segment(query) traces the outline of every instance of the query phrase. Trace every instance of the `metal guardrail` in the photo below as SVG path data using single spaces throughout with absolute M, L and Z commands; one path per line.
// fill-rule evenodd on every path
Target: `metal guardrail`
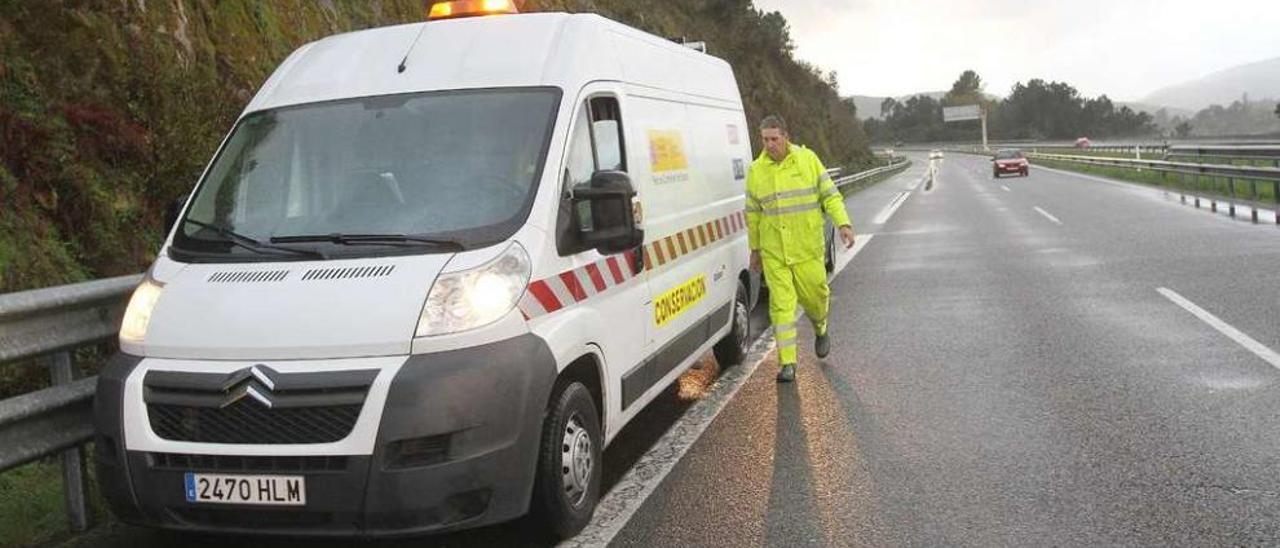
M 1254 223 L 1258 222 L 1258 210 L 1259 200 L 1258 183 L 1271 183 L 1275 202 L 1276 222 L 1280 225 L 1280 168 L 1185 162 L 1176 162 L 1161 160 L 1145 160 L 1037 153 L 1027 153 L 1027 158 L 1062 162 L 1133 169 L 1193 176 L 1221 177 L 1227 179 L 1229 215 L 1236 217 L 1236 206 L 1241 197 L 1236 194 L 1236 179 L 1248 181 L 1251 189 L 1250 195 L 1252 211 L 1251 216 Z M 1196 206 L 1199 208 L 1201 199 L 1209 199 L 1212 210 L 1216 212 L 1218 208 L 1218 199 L 1214 197 L 1202 197 L 1199 193 L 1191 192 Z M 1177 187 L 1185 204 L 1188 194 L 1184 184 Z
M 1173 142 L 1141 142 L 1095 143 L 1087 147 L 1080 147 L 1064 142 L 992 142 L 989 151 L 1005 148 L 1020 149 L 1024 151 L 1086 156 L 1098 154 L 1123 155 L 1136 159 L 1149 159 L 1194 161 L 1204 163 L 1229 163 L 1233 161 L 1267 162 L 1280 169 L 1280 141 L 1266 140 L 1243 141 Z M 958 146 L 954 144 L 914 145 L 899 148 L 906 150 L 926 151 L 932 149 L 953 150 L 961 147 L 966 153 L 981 150 L 966 146 Z
M 0 367 L 11 367 L 8 362 L 46 357 L 54 386 L 0 401 L 0 473 L 46 456 L 61 453 L 66 510 L 72 530 L 81 531 L 87 528 L 83 444 L 92 438 L 92 404 L 96 377 L 75 380 L 71 353 L 77 348 L 111 339 L 117 332 L 129 294 L 141 279 L 141 274 L 83 283 L 0 295 Z
M 910 163 L 908 159 L 904 157 L 895 157 L 888 165 L 841 177 L 834 178 L 833 181 L 837 188 L 845 187 L 887 173 L 902 169 L 908 166 Z
M 1275 167 L 1280 168 L 1280 145 L 1178 145 L 1167 147 L 1164 158 L 1182 157 L 1236 160 L 1273 161 Z

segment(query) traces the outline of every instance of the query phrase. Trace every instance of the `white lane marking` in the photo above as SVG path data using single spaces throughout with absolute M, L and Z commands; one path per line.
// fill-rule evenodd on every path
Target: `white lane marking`
M 1004 185 L 1001 185 L 1002 190 L 1006 191 L 1007 192 L 1011 192 L 1011 190 L 1008 186 Z
M 1063 225 L 1062 221 L 1057 218 L 1040 207 L 1037 206 L 1033 208 L 1042 215 L 1049 219 L 1051 221 L 1059 225 Z
M 1208 324 L 1215 329 L 1247 349 L 1274 367 L 1280 370 L 1280 355 L 1227 323 L 1168 288 L 1161 287 L 1156 290 L 1162 295 Z
M 709 388 L 707 396 L 690 406 L 662 437 L 643 455 L 598 504 L 592 522 L 578 535 L 559 544 L 559 548 L 582 547 L 607 547 L 719 414 L 776 347 L 771 328 L 766 330 L 752 345 L 746 363 L 730 368 Z M 834 279 L 872 239 L 872 234 L 858 235 L 855 245 L 837 265 L 830 278 Z
M 873 220 L 873 224 L 885 224 L 889 219 L 906 200 L 912 191 L 901 191 L 890 203 L 885 206 Z

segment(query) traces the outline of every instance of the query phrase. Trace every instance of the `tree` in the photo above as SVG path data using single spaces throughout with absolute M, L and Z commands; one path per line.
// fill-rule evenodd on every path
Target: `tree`
M 956 106 L 978 104 L 982 102 L 983 98 L 982 89 L 983 85 L 980 77 L 974 70 L 965 70 L 953 84 L 952 89 L 943 97 L 942 104 L 946 106 Z
M 1082 126 L 1084 102 L 1075 88 L 1063 82 L 1049 82 L 1034 78 L 1025 84 L 1016 83 L 1009 96 L 999 107 L 1003 112 L 1000 131 L 1007 138 L 1038 138 L 1073 139 L 1080 136 L 1080 131 L 1096 129 Z
M 897 100 L 891 97 L 887 97 L 880 103 L 880 108 L 881 118 L 886 119 L 890 118 L 896 108 L 901 107 Z M 1280 109 L 1278 109 L 1278 116 L 1280 116 Z
M 1193 128 L 1189 122 L 1185 120 L 1175 126 L 1175 133 L 1178 138 L 1185 138 L 1189 136 Z

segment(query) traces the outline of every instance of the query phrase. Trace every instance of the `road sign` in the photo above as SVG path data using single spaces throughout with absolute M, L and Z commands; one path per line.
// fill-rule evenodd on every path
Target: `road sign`
M 955 122 L 962 121 L 977 120 L 981 118 L 980 106 L 976 105 L 966 105 L 962 106 L 944 107 L 944 122 Z

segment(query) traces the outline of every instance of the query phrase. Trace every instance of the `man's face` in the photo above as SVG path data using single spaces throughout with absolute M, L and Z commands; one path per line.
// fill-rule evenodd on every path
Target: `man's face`
M 762 139 L 767 153 L 775 162 L 785 159 L 789 149 L 789 138 L 787 133 L 777 128 L 767 128 L 761 130 Z

